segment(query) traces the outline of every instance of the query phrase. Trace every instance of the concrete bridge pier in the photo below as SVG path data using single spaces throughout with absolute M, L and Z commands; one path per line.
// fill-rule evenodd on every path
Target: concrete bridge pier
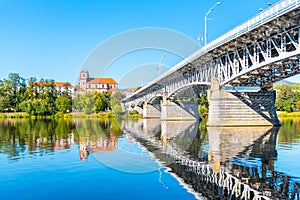
M 212 81 L 212 86 L 208 96 L 209 100 L 209 113 L 208 117 L 207 126 L 217 127 L 218 126 L 272 126 L 281 125 L 277 117 L 275 106 L 275 102 L 276 96 L 275 91 L 245 92 L 236 92 L 220 90 L 218 86 L 216 81 Z
M 198 111 L 198 105 L 197 101 L 191 100 L 193 101 L 185 102 L 171 102 L 170 100 L 166 100 L 166 98 L 163 98 L 163 100 L 161 104 L 161 120 L 196 120 L 200 119 L 200 117 Z
M 156 106 L 149 104 L 145 101 L 144 103 L 143 110 L 143 118 L 160 118 L 161 116 L 160 105 Z

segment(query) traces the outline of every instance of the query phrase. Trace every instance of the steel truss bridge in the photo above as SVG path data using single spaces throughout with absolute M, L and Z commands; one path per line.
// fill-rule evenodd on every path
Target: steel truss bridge
M 300 17 L 300 0 L 282 0 L 224 34 L 198 50 L 165 73 L 123 100 L 125 107 L 142 102 L 151 100 L 164 94 L 170 99 L 177 99 L 181 97 L 198 94 L 210 88 L 212 80 L 217 80 L 221 88 L 227 85 L 234 86 L 253 86 L 260 87 L 262 91 L 267 91 L 272 89 L 274 82 L 299 74 L 300 70 L 299 62 L 300 56 L 300 33 Z

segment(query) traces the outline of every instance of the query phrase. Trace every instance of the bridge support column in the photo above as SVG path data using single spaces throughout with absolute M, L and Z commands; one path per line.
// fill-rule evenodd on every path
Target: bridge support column
M 234 92 L 219 90 L 211 90 L 209 97 L 209 112 L 207 126 L 267 126 L 280 125 L 276 112 L 275 107 L 275 102 L 276 96 L 275 91 L 269 92 Z
M 152 105 L 150 105 L 145 101 L 143 108 L 143 118 L 159 118 L 161 117 L 161 113 L 159 109 Z
M 199 117 L 198 108 L 198 104 L 196 101 L 186 102 L 180 102 L 176 103 L 169 101 L 164 101 L 166 102 L 162 102 L 161 109 L 161 120 L 197 120 L 201 117 Z

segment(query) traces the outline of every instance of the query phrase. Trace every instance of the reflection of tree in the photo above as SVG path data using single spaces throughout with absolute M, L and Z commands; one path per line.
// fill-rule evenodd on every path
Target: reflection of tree
M 10 158 L 17 159 L 22 155 L 31 154 L 33 155 L 38 153 L 39 155 L 48 153 L 53 151 L 56 146 L 58 141 L 60 148 L 68 148 L 72 145 L 71 135 L 72 125 L 70 122 L 62 120 L 57 121 L 47 120 L 5 120 L 0 122 L 0 153 L 7 154 Z
M 72 125 L 71 121 L 62 119 L 58 119 L 57 121 L 54 121 L 55 125 L 55 142 L 54 147 L 57 149 L 63 149 L 70 148 L 73 143 L 74 143 L 73 140 Z
M 121 120 L 119 119 L 112 119 L 111 122 L 111 128 L 110 130 L 111 134 L 115 135 L 113 136 L 118 136 L 122 135 L 121 122 Z
M 296 140 L 300 140 L 300 120 L 295 120 L 295 118 L 283 118 L 282 121 L 282 125 L 280 129 L 278 134 L 277 141 L 279 143 L 292 143 L 296 141 Z
M 112 120 L 108 121 L 90 120 L 81 120 L 73 121 L 61 119 L 55 120 L 26 120 L 6 120 L 0 121 L 0 153 L 7 154 L 10 159 L 19 159 L 23 155 L 36 155 L 34 154 L 42 155 L 50 153 L 56 150 L 68 149 L 74 144 L 74 138 L 76 138 L 76 142 L 79 148 L 82 159 L 86 159 L 89 152 L 96 152 L 101 151 L 106 152 L 115 150 L 117 146 L 118 138 L 122 133 L 120 126 L 120 121 Z
M 194 156 L 191 158 L 197 160 L 201 161 L 206 160 L 207 160 L 207 154 L 205 151 L 205 146 L 209 144 L 207 143 L 208 139 L 208 133 L 206 127 L 207 118 L 204 118 L 199 125 L 198 133 L 197 136 L 193 142 L 193 145 L 190 146 L 189 151 L 190 155 Z

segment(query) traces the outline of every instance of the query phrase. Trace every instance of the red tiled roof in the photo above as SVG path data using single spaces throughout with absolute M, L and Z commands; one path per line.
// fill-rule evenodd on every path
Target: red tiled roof
M 74 87 L 68 82 L 36 82 L 35 85 L 38 86 L 48 86 L 52 84 L 53 83 L 55 87 L 63 87 L 65 86 L 70 87 Z
M 68 82 L 54 82 L 54 85 L 57 87 L 63 87 L 65 86 L 70 87 L 74 87 Z
M 131 89 L 127 89 L 125 92 L 131 93 L 135 92 L 140 88 L 129 88 Z
M 114 92 L 118 90 L 117 88 L 109 88 L 108 91 L 110 92 Z
M 90 80 L 89 79 L 88 84 L 117 84 L 117 83 L 114 79 L 110 78 L 94 78 Z

